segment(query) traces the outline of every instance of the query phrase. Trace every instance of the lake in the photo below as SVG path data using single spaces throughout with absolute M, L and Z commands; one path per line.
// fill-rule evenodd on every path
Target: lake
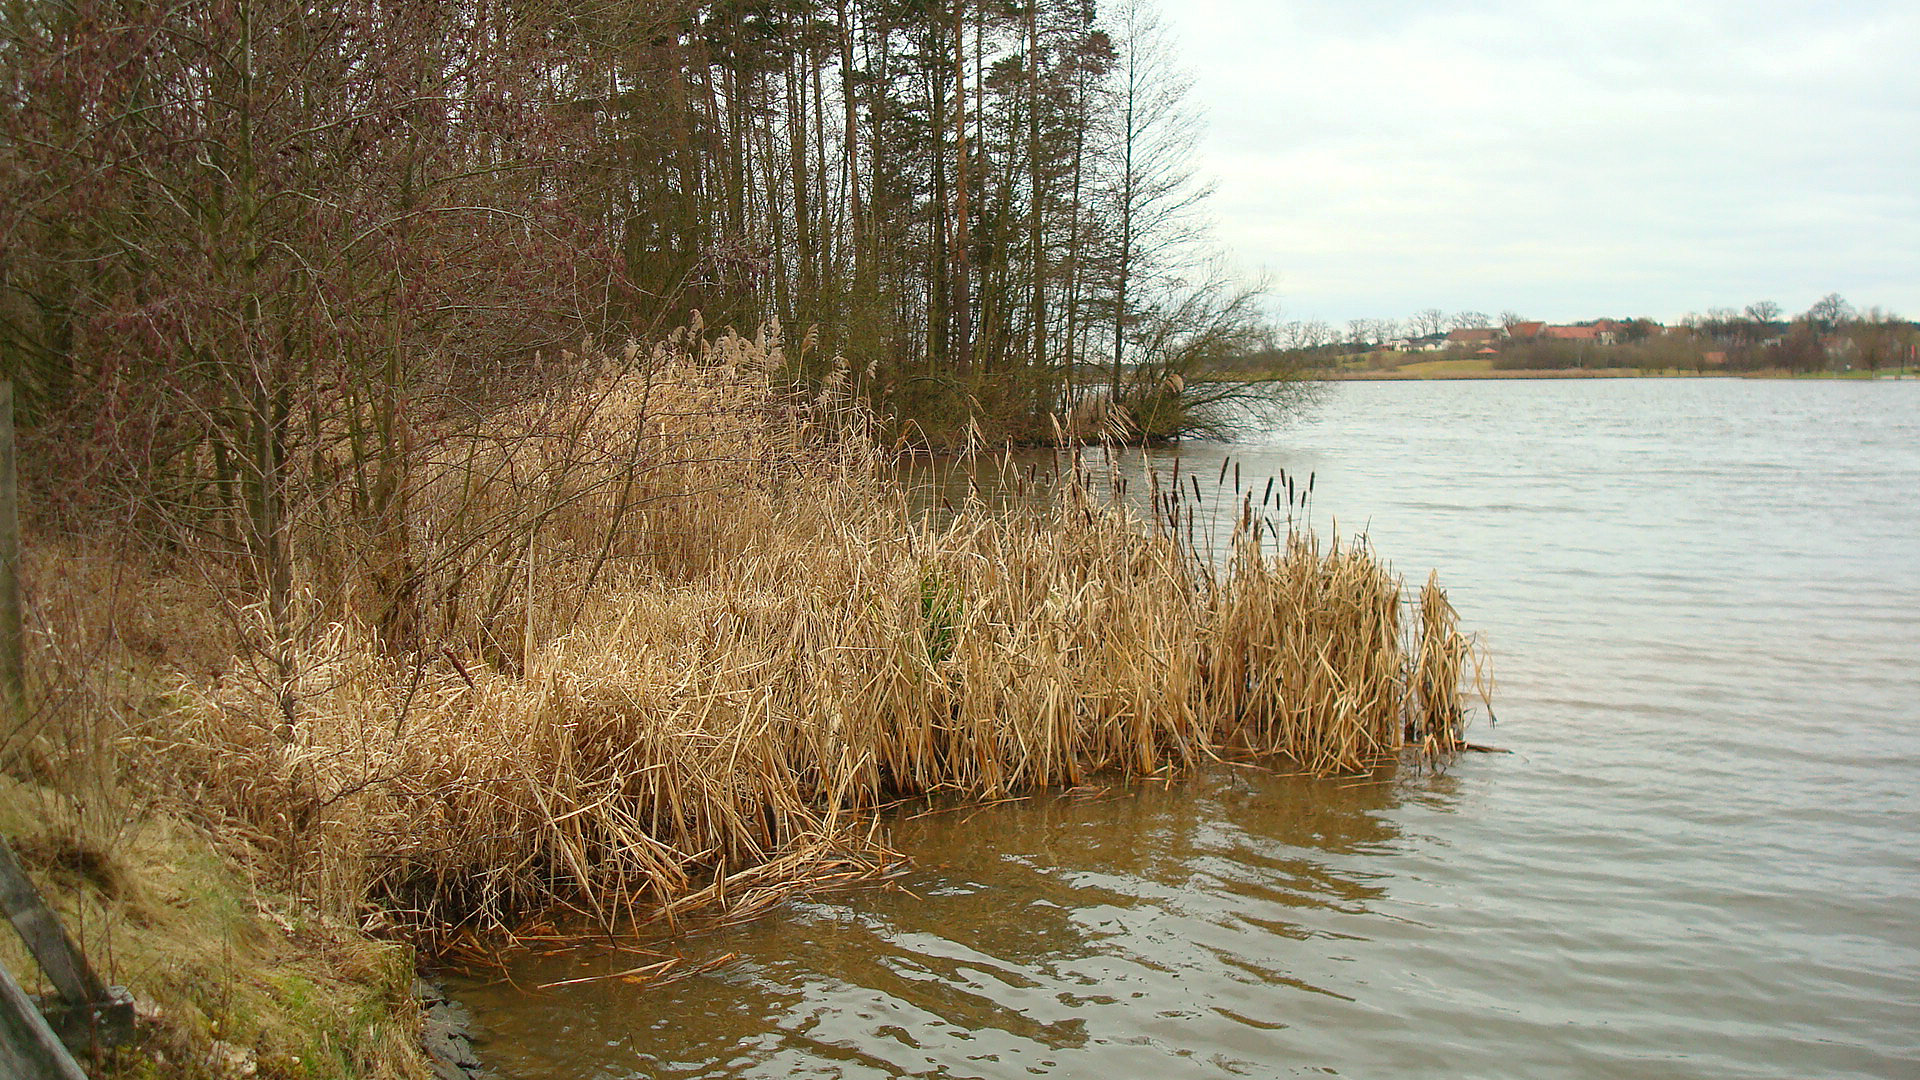
M 1207 443 L 1150 451 L 1213 479 L 1226 453 L 1250 476 L 1314 474 L 1316 527 L 1366 535 L 1414 587 L 1433 569 L 1495 658 L 1497 724 L 1481 715 L 1469 737 L 1513 753 L 1466 755 L 1442 772 L 1325 780 L 1227 766 L 1184 779 L 895 819 L 892 841 L 916 860 L 896 888 L 830 896 L 681 944 L 692 960 L 738 955 L 711 973 L 650 990 L 606 982 L 542 991 L 457 979 L 452 988 L 474 1010 L 483 1058 L 502 1077 L 1165 1077 L 1351 1075 L 1369 1077 L 1920 1077 L 1920 382 L 1674 380 L 1339 383 L 1308 418 L 1229 446 Z M 522 988 L 607 968 L 612 958 L 580 953 L 517 963 L 512 978 Z

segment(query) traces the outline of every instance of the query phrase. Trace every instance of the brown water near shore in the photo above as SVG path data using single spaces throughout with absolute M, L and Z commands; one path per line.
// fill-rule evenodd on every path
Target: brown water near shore
M 1392 770 L 1342 781 L 1223 766 L 1188 778 L 892 818 L 892 839 L 915 863 L 891 888 L 815 898 L 762 921 L 677 942 L 691 966 L 730 957 L 707 974 L 648 989 L 607 981 L 533 990 L 637 962 L 593 948 L 511 964 L 512 982 L 456 981 L 454 992 L 474 1009 L 482 1055 L 501 1077 L 1283 1075 L 1590 1077 L 1907 1077 L 1920 1059 L 1920 856 L 1920 619 L 1920 386 L 1913 382 L 1599 381 L 1345 384 L 1306 422 L 1240 443 L 1124 452 L 1114 466 L 1124 476 L 1173 461 L 1213 479 L 1226 455 L 1255 483 L 1280 470 L 1316 478 L 1316 526 L 1367 535 L 1412 580 L 1437 566 L 1469 628 L 1484 631 L 1497 662 L 1499 723 L 1472 732 L 1515 753 L 1465 756 L 1442 774 Z

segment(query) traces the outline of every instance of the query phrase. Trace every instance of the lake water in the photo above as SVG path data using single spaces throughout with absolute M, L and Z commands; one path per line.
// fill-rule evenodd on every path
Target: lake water
M 1920 381 L 1573 380 L 1337 384 L 1311 418 L 1235 445 L 1191 444 L 1176 451 L 1210 480 L 1228 452 L 1247 475 L 1316 474 L 1316 524 L 1366 533 L 1412 584 L 1437 567 L 1458 610 L 1496 657 L 1498 725 L 1480 719 L 1470 736 L 1514 753 L 1466 756 L 1443 774 L 1324 781 L 1235 768 L 1083 798 L 1052 797 L 896 821 L 893 842 L 916 858 L 899 891 L 863 891 L 796 905 L 765 921 L 681 943 L 691 960 L 738 954 L 715 972 L 651 990 L 606 983 L 532 992 L 470 982 L 455 988 L 476 1012 L 482 1056 L 501 1077 L 1169 1077 L 1339 1075 L 1367 1077 L 1920 1077 Z M 520 963 L 513 977 L 523 987 L 631 962 L 580 954 Z

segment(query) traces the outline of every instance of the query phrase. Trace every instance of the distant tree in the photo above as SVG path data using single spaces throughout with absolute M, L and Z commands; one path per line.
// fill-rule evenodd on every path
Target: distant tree
M 1808 318 L 1803 317 L 1795 320 L 1779 345 L 1766 351 L 1780 366 L 1789 370 L 1802 372 L 1818 370 L 1827 366 L 1827 356 L 1818 331 Z
M 1849 335 L 1862 365 L 1872 372 L 1876 372 L 1882 367 L 1896 364 L 1906 356 L 1910 341 L 1912 325 L 1896 315 L 1885 312 L 1878 308 L 1870 308 L 1849 326 Z
M 1763 324 L 1771 324 L 1779 318 L 1783 310 L 1777 302 L 1770 300 L 1760 300 L 1748 305 L 1745 310 L 1747 317 L 1755 322 Z
M 1426 336 L 1440 333 L 1446 328 L 1446 313 L 1437 308 L 1429 308 L 1414 313 L 1408 320 L 1411 331 L 1417 336 Z
M 1278 326 L 1274 332 L 1275 345 L 1282 351 L 1307 351 L 1319 349 L 1332 344 L 1335 336 L 1332 326 L 1321 320 L 1292 320 Z
M 1348 320 L 1349 337 L 1354 343 L 1375 346 L 1382 345 L 1396 335 L 1399 325 L 1396 320 L 1365 317 Z
M 1651 337 L 1656 329 L 1660 328 L 1658 323 L 1647 317 L 1636 317 L 1621 321 L 1615 339 L 1623 343 L 1636 343 L 1644 341 Z
M 1853 318 L 1855 314 L 1853 306 L 1836 291 L 1824 296 L 1813 304 L 1804 315 L 1809 323 L 1821 332 L 1830 332 Z
M 1503 329 L 1510 333 L 1520 324 L 1527 321 L 1524 317 L 1514 310 L 1507 310 L 1502 312 L 1499 318 L 1500 324 Z
M 1454 314 L 1449 320 L 1449 324 L 1452 329 L 1481 329 L 1490 327 L 1493 319 L 1485 313 L 1471 310 L 1466 310 Z

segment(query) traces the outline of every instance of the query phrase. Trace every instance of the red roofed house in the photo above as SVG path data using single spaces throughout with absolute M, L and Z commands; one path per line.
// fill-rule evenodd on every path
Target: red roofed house
M 1535 338 L 1541 335 L 1547 325 L 1542 321 L 1523 321 L 1514 323 L 1508 330 L 1508 337 L 1515 339 L 1522 339 Z
M 1550 340 L 1562 340 L 1580 342 L 1603 343 L 1610 341 L 1612 334 L 1603 332 L 1596 326 L 1570 326 L 1556 325 L 1546 327 L 1541 336 Z
M 1461 348 L 1478 345 L 1489 345 L 1497 339 L 1498 331 L 1488 328 L 1464 328 L 1451 331 L 1447 336 L 1447 343 L 1449 347 Z

